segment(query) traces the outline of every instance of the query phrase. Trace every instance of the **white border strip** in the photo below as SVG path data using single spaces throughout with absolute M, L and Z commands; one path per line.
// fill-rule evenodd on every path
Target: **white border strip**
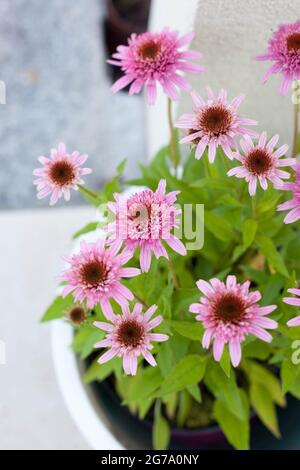
M 51 335 L 52 351 L 56 375 L 62 395 L 68 410 L 77 427 L 93 450 L 124 450 L 124 448 L 114 437 L 106 426 L 101 420 L 101 416 L 97 413 L 94 407 L 85 387 L 82 382 L 82 377 L 80 373 L 75 355 L 70 347 L 73 337 L 73 330 L 72 326 L 60 320 L 53 322 L 51 326 Z
M 149 31 L 160 31 L 166 26 L 183 34 L 193 30 L 195 18 L 199 0 L 152 0 L 149 27 Z M 147 126 L 146 133 L 146 145 L 148 158 L 152 158 L 162 146 L 167 144 L 169 137 L 169 131 L 166 117 L 167 115 L 167 98 L 158 86 L 158 93 L 155 105 L 151 105 L 146 104 L 146 122 Z

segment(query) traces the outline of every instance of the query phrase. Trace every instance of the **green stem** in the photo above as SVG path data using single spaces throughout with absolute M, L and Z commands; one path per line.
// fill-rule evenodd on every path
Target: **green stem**
M 134 292 L 134 296 L 137 301 L 147 308 L 148 308 L 148 306 L 144 300 L 138 295 L 135 293 Z
M 255 221 L 256 219 L 256 215 L 257 217 L 256 210 L 256 197 L 255 195 L 251 197 L 252 207 L 252 216 Z
M 173 165 L 175 173 L 175 177 L 177 174 L 177 166 L 178 162 L 177 161 L 176 138 L 173 121 L 172 112 L 172 101 L 169 97 L 168 100 L 168 121 L 170 136 L 170 146 L 171 158 Z
M 97 192 L 94 191 L 90 189 L 85 186 L 81 185 L 78 185 L 79 189 L 86 193 L 90 195 L 91 197 L 98 198 L 98 196 Z
M 168 265 L 173 277 L 173 280 L 175 288 L 178 289 L 180 288 L 180 284 L 176 273 L 174 265 L 171 259 L 168 260 Z
M 296 157 L 297 155 L 298 143 L 299 123 L 299 101 L 298 103 L 299 98 L 297 94 L 296 100 L 297 100 L 295 104 L 294 102 L 294 125 L 293 144 L 292 157 Z

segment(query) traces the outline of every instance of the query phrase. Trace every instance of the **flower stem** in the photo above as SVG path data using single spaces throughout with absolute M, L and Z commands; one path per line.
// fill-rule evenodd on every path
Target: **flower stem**
M 292 157 L 296 157 L 297 155 L 298 143 L 299 123 L 299 104 L 298 99 L 299 101 L 298 93 L 296 93 L 296 101 L 294 104 L 294 129 L 293 142 Z M 300 85 L 298 85 L 296 89 L 297 92 L 300 87 Z
M 138 295 L 135 293 L 134 292 L 134 296 L 137 301 L 147 308 L 148 308 L 148 306 L 144 300 Z
M 256 209 L 256 197 L 255 195 L 251 197 L 252 207 L 252 216 L 255 221 L 256 219 L 256 214 L 257 216 Z
M 90 196 L 94 198 L 98 198 L 99 196 L 96 192 L 90 189 L 85 186 L 79 184 L 78 186 L 81 191 L 84 192 Z
M 177 147 L 175 131 L 173 122 L 172 111 L 172 101 L 169 97 L 168 100 L 168 122 L 170 134 L 170 146 L 171 158 L 173 165 L 175 173 L 175 177 L 177 174 L 177 168 L 178 164 L 177 157 L 177 151 L 176 147 Z
M 178 289 L 180 288 L 180 284 L 176 273 L 174 265 L 171 259 L 168 260 L 168 265 L 171 273 L 172 273 L 174 285 L 176 289 Z

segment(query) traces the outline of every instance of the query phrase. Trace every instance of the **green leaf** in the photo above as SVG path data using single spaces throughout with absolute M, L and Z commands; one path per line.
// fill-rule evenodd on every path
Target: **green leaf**
M 166 377 L 170 372 L 172 368 L 173 362 L 173 354 L 172 349 L 170 344 L 170 340 L 161 344 L 159 348 L 158 352 L 156 356 L 156 360 L 159 368 L 163 376 Z
M 277 418 L 276 409 L 271 396 L 268 389 L 262 384 L 257 382 L 258 383 L 252 383 L 250 387 L 250 398 L 251 404 L 254 409 L 261 420 L 265 425 L 276 437 L 280 438 L 280 432 L 278 426 L 278 422 Z
M 94 360 L 84 375 L 83 379 L 84 383 L 90 383 L 94 381 L 102 381 L 110 375 L 117 369 L 121 369 L 121 363 L 120 358 L 116 357 L 111 360 L 101 365 L 98 363 L 98 359 Z
M 255 384 L 259 384 L 264 386 L 268 392 L 271 400 L 281 406 L 285 406 L 285 400 L 281 388 L 280 382 L 275 375 L 270 372 L 267 368 L 260 364 L 254 361 L 244 361 L 243 365 L 250 379 L 251 383 Z
M 167 322 L 171 327 L 181 335 L 194 341 L 201 341 L 202 339 L 204 329 L 203 328 L 202 324 L 200 322 L 178 321 L 173 320 L 168 322 Z
M 247 219 L 244 223 L 243 228 L 243 244 L 245 248 L 248 248 L 252 243 L 254 241 L 258 226 L 257 222 L 256 221 L 251 219 Z
M 211 392 L 217 399 L 222 401 L 229 411 L 233 414 L 239 419 L 244 420 L 247 418 L 245 412 L 243 404 L 236 381 L 235 375 L 232 370 L 232 372 L 228 378 L 220 368 L 219 364 L 217 364 L 212 360 L 206 370 L 206 373 L 204 379 L 206 385 Z
M 284 361 L 281 366 L 281 376 L 283 393 L 287 393 L 293 389 L 294 385 L 300 376 L 299 364 L 295 365 L 292 362 L 290 358 Z
M 256 340 L 244 346 L 243 351 L 243 357 L 245 358 L 249 357 L 252 358 L 256 358 L 262 360 L 266 360 L 270 355 L 272 350 L 270 344 L 263 342 L 259 340 L 257 342 Z
M 231 363 L 229 353 L 227 347 L 225 347 L 220 361 L 219 363 L 222 369 L 228 378 L 229 376 L 230 378 L 231 367 Z
M 81 359 L 84 359 L 89 356 L 94 349 L 95 344 L 103 339 L 105 334 L 104 332 L 94 327 L 89 325 L 85 325 L 80 328 L 76 333 L 71 346 L 74 351 L 75 352 L 80 355 Z
M 226 242 L 230 241 L 233 237 L 233 230 L 229 223 L 222 217 L 215 214 L 209 211 L 205 211 L 205 225 L 208 230 L 217 238 L 222 241 Z
M 72 294 L 70 294 L 65 297 L 60 296 L 56 297 L 52 304 L 49 306 L 41 320 L 41 322 L 45 322 L 49 321 L 63 317 L 66 311 L 74 304 L 74 300 Z
M 149 396 L 162 384 L 163 379 L 158 368 L 147 367 L 139 371 L 131 388 L 129 393 L 126 398 L 125 405 L 131 402 L 140 401 Z
M 97 229 L 99 222 L 91 222 L 78 231 L 73 235 L 73 239 L 75 239 L 79 237 L 84 234 L 88 233 Z
M 198 384 L 194 384 L 187 387 L 187 390 L 194 399 L 196 402 L 201 403 L 202 399 L 201 392 L 201 390 Z
M 195 354 L 196 355 L 188 355 L 183 358 L 171 371 L 167 376 L 155 396 L 158 397 L 182 390 L 189 386 L 200 382 L 204 376 L 206 365 L 206 359 Z
M 177 415 L 177 426 L 182 428 L 185 424 L 187 419 L 191 412 L 192 406 L 192 400 L 191 395 L 184 390 L 184 391 L 180 392 L 179 397 L 179 401 Z
M 289 278 L 289 274 L 285 265 L 283 259 L 281 255 L 277 250 L 272 240 L 264 236 L 258 236 L 257 240 L 259 247 L 262 253 L 266 258 L 269 263 L 273 268 L 284 276 Z
M 125 169 L 127 161 L 127 158 L 123 159 L 118 165 L 117 168 L 117 172 L 118 176 L 121 176 L 123 173 Z
M 155 407 L 154 419 L 153 432 L 153 446 L 154 450 L 166 450 L 168 447 L 170 439 L 170 430 L 169 425 L 167 421 L 161 414 L 161 406 L 159 401 L 157 401 Z
M 214 414 L 215 418 L 226 436 L 231 445 L 233 445 L 236 449 L 241 450 L 249 450 L 250 431 L 249 418 L 248 420 L 249 410 L 249 406 L 246 394 L 243 390 L 238 390 L 240 400 L 245 411 L 244 413 L 247 417 L 247 419 L 241 420 L 236 417 L 236 415 L 232 414 L 222 399 L 217 399 L 214 405 Z

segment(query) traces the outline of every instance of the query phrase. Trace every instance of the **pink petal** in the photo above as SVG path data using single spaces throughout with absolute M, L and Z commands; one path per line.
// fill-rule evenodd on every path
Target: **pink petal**
M 231 340 L 229 343 L 229 352 L 231 359 L 231 360 L 233 367 L 237 367 L 239 364 L 241 360 L 241 346 L 239 341 L 237 340 Z

